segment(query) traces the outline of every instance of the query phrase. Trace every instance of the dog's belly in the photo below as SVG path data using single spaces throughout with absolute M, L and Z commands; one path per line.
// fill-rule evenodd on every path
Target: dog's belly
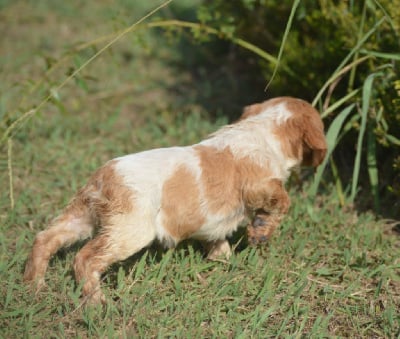
M 226 215 L 212 215 L 208 216 L 207 221 L 200 228 L 200 229 L 191 235 L 190 238 L 209 241 L 222 240 L 231 235 L 236 231 L 240 223 L 244 220 L 245 216 L 245 211 L 243 207 L 239 207 L 230 213 Z
M 164 222 L 165 218 L 161 210 L 156 219 L 156 227 L 157 239 L 165 246 L 169 248 L 176 246 L 181 241 L 187 239 L 194 239 L 204 241 L 210 241 L 223 240 L 237 230 L 238 227 L 245 217 L 244 209 L 239 208 L 226 215 L 208 215 L 205 221 L 197 230 L 192 233 L 188 233 L 179 235 L 172 234 L 166 226 Z M 180 220 L 175 220 L 177 226 L 180 222 Z

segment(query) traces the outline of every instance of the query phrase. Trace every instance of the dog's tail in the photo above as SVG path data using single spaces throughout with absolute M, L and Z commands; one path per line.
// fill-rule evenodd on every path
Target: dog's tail
M 44 277 L 50 258 L 61 248 L 71 245 L 79 240 L 84 240 L 92 235 L 95 223 L 90 213 L 88 201 L 84 199 L 82 192 L 78 192 L 77 196 L 73 199 L 60 216 L 53 220 L 49 227 L 45 230 L 38 233 L 35 239 L 33 247 L 26 264 L 24 275 L 24 281 L 36 284 L 37 290 L 44 284 Z

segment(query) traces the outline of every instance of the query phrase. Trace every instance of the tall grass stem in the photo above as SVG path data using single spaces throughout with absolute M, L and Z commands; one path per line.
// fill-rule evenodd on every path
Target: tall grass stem
M 288 21 L 287 22 L 285 30 L 280 47 L 278 54 L 277 61 L 276 65 L 275 66 L 271 77 L 264 90 L 266 92 L 275 77 L 278 70 L 286 42 L 288 36 L 292 25 L 293 19 L 300 1 L 301 0 L 295 0 L 291 8 L 291 10 Z
M 15 205 L 14 199 L 14 195 L 13 176 L 12 157 L 12 140 L 10 137 L 7 141 L 7 164 L 8 168 L 9 186 L 9 192 L 10 204 L 11 210 L 13 210 Z
M 380 73 L 371 73 L 367 78 L 364 83 L 363 88 L 362 98 L 361 117 L 361 123 L 360 130 L 358 136 L 356 154 L 353 170 L 351 190 L 350 201 L 353 202 L 357 193 L 358 181 L 360 170 L 362 150 L 363 145 L 363 140 L 367 125 L 368 113 L 371 99 L 372 95 L 372 85 L 375 77 L 383 75 Z

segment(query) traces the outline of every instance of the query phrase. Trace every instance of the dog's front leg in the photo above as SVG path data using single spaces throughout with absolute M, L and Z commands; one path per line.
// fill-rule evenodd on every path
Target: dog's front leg
M 206 241 L 202 241 L 202 244 L 207 253 L 207 259 L 215 261 L 217 261 L 221 259 L 225 259 L 227 260 L 231 257 L 232 253 L 232 251 L 229 242 L 225 239 L 226 240 Z
M 267 241 L 277 227 L 281 222 L 284 216 L 288 211 L 290 204 L 290 199 L 284 187 L 283 182 L 277 179 L 271 179 L 264 185 L 258 188 L 249 195 L 250 198 L 247 206 L 253 211 L 255 211 L 254 217 L 247 227 L 248 241 L 249 239 L 250 244 L 255 245 Z

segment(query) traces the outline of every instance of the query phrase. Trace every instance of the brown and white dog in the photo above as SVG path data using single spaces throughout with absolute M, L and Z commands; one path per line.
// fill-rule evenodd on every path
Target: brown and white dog
M 266 241 L 288 210 L 290 201 L 283 185 L 293 168 L 300 165 L 319 166 L 327 152 L 323 124 L 319 114 L 308 102 L 288 97 L 281 97 L 247 107 L 238 122 L 223 127 L 204 141 L 191 146 L 156 149 L 117 158 L 108 162 L 94 173 L 87 183 L 75 196 L 60 216 L 51 223 L 50 227 L 37 235 L 25 269 L 24 281 L 36 282 L 38 288 L 44 284 L 44 277 L 50 257 L 61 248 L 94 235 L 77 254 L 74 263 L 75 276 L 78 282 L 82 282 L 82 293 L 91 302 L 105 301 L 100 288 L 100 275 L 113 263 L 127 258 L 157 240 L 168 247 L 172 247 L 182 240 L 190 238 L 200 240 L 208 250 L 210 259 L 222 255 L 229 257 L 231 250 L 226 238 L 234 232 L 247 215 L 253 218 L 247 227 L 249 242 L 253 244 Z

